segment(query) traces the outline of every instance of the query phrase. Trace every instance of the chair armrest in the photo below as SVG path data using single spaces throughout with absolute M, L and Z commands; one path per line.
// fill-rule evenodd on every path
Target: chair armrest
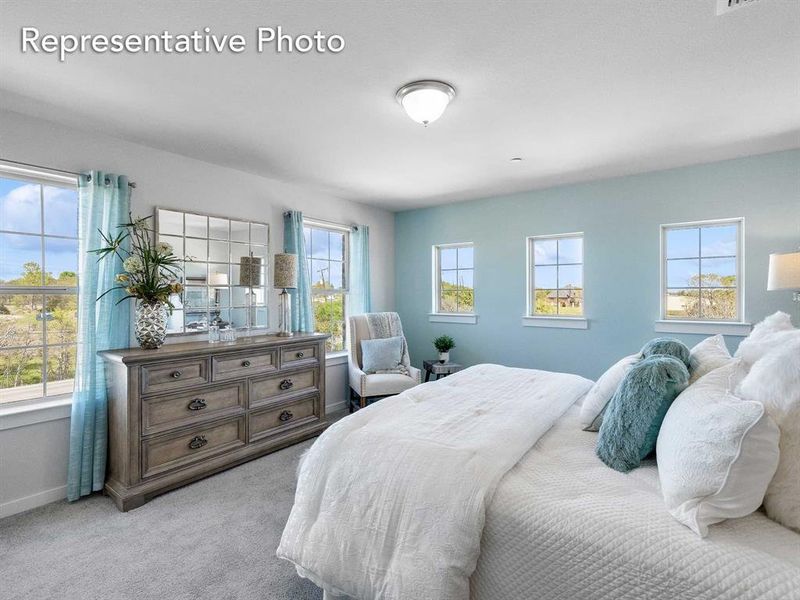
M 410 367 L 409 368 L 409 375 L 418 383 L 422 383 L 422 371 L 412 366 Z
M 364 395 L 366 384 L 366 374 L 350 359 L 348 362 L 348 370 L 350 387 L 363 397 Z

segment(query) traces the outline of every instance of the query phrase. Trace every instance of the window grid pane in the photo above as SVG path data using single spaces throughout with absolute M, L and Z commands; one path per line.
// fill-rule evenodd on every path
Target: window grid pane
M 727 222 L 700 226 L 664 227 L 665 245 L 664 318 L 671 318 L 699 320 L 739 320 L 739 291 L 738 287 L 740 222 Z
M 469 244 L 454 246 L 437 246 L 436 250 L 438 274 L 438 286 L 434 311 L 440 313 L 453 313 L 470 314 L 474 312 L 474 246 Z
M 307 258 L 306 263 L 311 283 L 312 302 L 315 318 L 316 331 L 330 334 L 325 347 L 329 353 L 343 351 L 346 346 L 346 325 L 345 321 L 346 307 L 346 261 L 349 238 L 347 234 L 341 230 L 310 225 L 304 227 L 304 240 Z
M 540 238 L 529 238 L 529 251 L 531 255 L 531 277 L 534 284 L 530 300 L 532 315 L 576 317 L 583 315 L 583 235 L 569 235 Z
M 0 393 L 0 404 L 71 393 L 76 352 L 77 318 L 78 222 L 77 187 L 54 184 L 42 184 L 18 178 L 0 176 L 0 214 L 2 218 L 0 241 L 3 259 L 0 265 Z

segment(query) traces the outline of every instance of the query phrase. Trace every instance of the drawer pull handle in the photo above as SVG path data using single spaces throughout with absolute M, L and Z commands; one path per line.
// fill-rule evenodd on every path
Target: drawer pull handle
M 279 387 L 282 390 L 287 390 L 293 387 L 293 383 L 291 379 L 285 379 L 280 382 Z
M 173 377 L 171 378 L 177 379 L 181 377 L 182 373 L 180 370 L 175 370 L 177 371 L 172 372 L 171 376 Z
M 242 366 L 245 367 L 250 367 L 251 365 L 251 361 L 247 360 L 245 360 L 242 362 Z
M 301 351 L 296 353 L 296 357 L 299 359 L 304 357 L 304 352 Z
M 194 436 L 189 443 L 189 449 L 197 449 L 201 448 L 207 444 L 208 440 L 203 436 Z
M 279 420 L 283 422 L 287 422 L 293 418 L 293 413 L 287 410 L 285 410 L 281 412 L 279 416 Z
M 201 398 L 194 398 L 188 405 L 188 410 L 193 411 L 198 411 L 206 408 L 207 404 L 205 400 Z

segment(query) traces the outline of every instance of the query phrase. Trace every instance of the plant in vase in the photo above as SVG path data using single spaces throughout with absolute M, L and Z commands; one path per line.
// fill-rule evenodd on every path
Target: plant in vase
M 442 335 L 433 340 L 433 343 L 439 354 L 439 363 L 445 363 L 449 361 L 449 351 L 456 346 L 453 338 L 447 335 Z
M 147 222 L 150 217 L 136 218 L 130 217 L 129 222 L 119 226 L 117 234 L 99 232 L 106 246 L 90 251 L 99 255 L 98 261 L 110 257 L 118 257 L 122 262 L 124 272 L 116 275 L 115 280 L 118 284 L 103 293 L 101 297 L 115 290 L 124 290 L 126 294 L 117 304 L 131 297 L 136 300 L 135 334 L 139 345 L 144 349 L 155 349 L 163 345 L 166 336 L 168 315 L 175 309 L 170 297 L 182 291 L 183 285 L 178 281 L 181 269 L 179 259 L 174 255 L 172 246 L 164 242 L 154 242 L 154 233 Z

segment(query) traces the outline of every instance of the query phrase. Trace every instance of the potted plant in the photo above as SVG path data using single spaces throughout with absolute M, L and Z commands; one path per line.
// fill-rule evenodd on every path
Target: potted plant
M 126 294 L 118 303 L 130 298 L 136 299 L 135 335 L 142 349 L 155 349 L 163 345 L 166 336 L 168 315 L 174 307 L 169 296 L 181 293 L 183 286 L 179 282 L 180 262 L 173 252 L 172 246 L 164 242 L 154 242 L 153 230 L 146 225 L 150 217 L 136 218 L 130 217 L 129 222 L 119 226 L 117 234 L 99 232 L 106 246 L 91 251 L 99 256 L 98 260 L 110 257 L 118 257 L 122 262 L 124 272 L 116 275 L 115 280 L 118 284 L 103 293 L 100 298 L 114 290 L 124 290 Z M 129 240 L 129 249 L 124 247 L 126 240 Z
M 445 363 L 449 361 L 449 351 L 456 346 L 453 338 L 447 335 L 441 335 L 434 340 L 433 343 L 439 354 L 439 363 Z

